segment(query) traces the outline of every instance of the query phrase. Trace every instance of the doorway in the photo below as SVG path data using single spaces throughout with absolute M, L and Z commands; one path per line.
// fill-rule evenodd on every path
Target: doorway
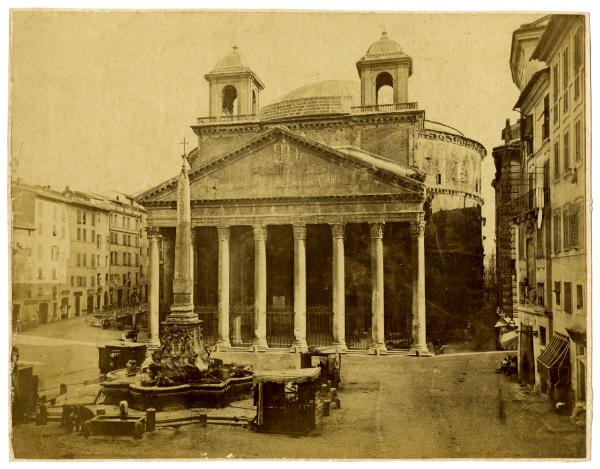
M 48 321 L 48 304 L 46 303 L 42 303 L 39 305 L 38 314 L 38 320 L 39 324 L 46 324 Z

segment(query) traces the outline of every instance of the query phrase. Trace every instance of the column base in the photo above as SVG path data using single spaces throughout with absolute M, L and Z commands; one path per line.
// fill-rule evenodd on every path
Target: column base
M 383 355 L 387 354 L 387 349 L 385 345 L 386 344 L 376 344 L 371 348 L 369 349 L 369 353 L 376 355 Z
M 295 340 L 290 348 L 291 352 L 301 353 L 308 352 L 308 346 L 306 341 L 305 339 L 303 340 Z
M 344 352 L 348 351 L 348 348 L 345 342 L 345 340 L 343 341 L 332 342 L 332 347 L 334 348 L 339 352 Z
M 217 352 L 220 351 L 228 350 L 232 348 L 231 344 L 229 340 L 219 340 L 215 345 L 216 350 Z
M 252 351 L 257 352 L 262 351 L 266 351 L 269 347 L 267 342 L 266 339 L 262 338 L 255 338 L 251 347 Z
M 408 352 L 409 357 L 410 356 L 423 357 L 431 357 L 433 356 L 426 346 L 420 345 L 414 345 L 416 346 L 411 346 L 411 347 Z

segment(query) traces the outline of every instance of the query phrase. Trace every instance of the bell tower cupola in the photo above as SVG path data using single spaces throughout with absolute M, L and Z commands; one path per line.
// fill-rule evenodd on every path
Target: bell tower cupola
M 212 71 L 204 76 L 209 83 L 209 115 L 213 117 L 228 116 L 254 115 L 258 114 L 259 104 L 259 93 L 265 86 L 258 77 L 248 66 L 245 58 L 238 52 L 238 48 L 234 46 L 232 51 L 217 63 Z
M 361 81 L 361 106 L 374 106 L 388 104 L 404 103 L 408 101 L 408 80 L 412 73 L 412 58 L 405 54 L 398 43 L 388 38 L 387 33 L 383 32 L 380 39 L 369 47 L 366 53 L 356 64 Z

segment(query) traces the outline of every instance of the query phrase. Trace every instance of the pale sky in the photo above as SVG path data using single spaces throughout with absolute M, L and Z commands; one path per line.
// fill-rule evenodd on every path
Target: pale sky
M 338 79 L 359 81 L 355 63 L 384 30 L 413 58 L 413 74 L 409 81 L 409 101 L 417 101 L 429 120 L 439 121 L 461 130 L 467 136 L 482 143 L 489 152 L 482 164 L 486 253 L 492 253 L 494 236 L 493 147 L 501 144 L 500 133 L 507 116 L 514 122 L 518 115 L 511 110 L 518 97 L 518 90 L 512 82 L 508 63 L 513 29 L 542 16 L 507 14 L 281 13 L 257 12 L 113 12 L 18 11 L 12 13 L 11 80 L 11 135 L 12 177 L 21 177 L 25 182 L 100 192 L 109 188 L 133 194 L 175 175 L 180 165 L 181 139 L 197 142 L 191 127 L 197 117 L 208 115 L 208 85 L 203 76 L 236 45 L 266 86 L 260 98 L 263 107 L 298 87 L 320 80 Z

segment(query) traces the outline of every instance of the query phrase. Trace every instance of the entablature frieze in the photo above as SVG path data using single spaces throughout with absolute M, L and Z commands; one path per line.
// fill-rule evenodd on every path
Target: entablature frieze
M 384 215 L 378 210 L 367 211 L 363 213 L 318 213 L 314 212 L 296 213 L 273 213 L 237 214 L 224 212 L 202 213 L 192 213 L 192 227 L 222 226 L 226 224 L 230 226 L 287 225 L 299 225 L 318 224 L 341 225 L 352 223 L 391 223 L 395 222 L 404 223 L 418 222 L 423 219 L 423 213 L 420 209 L 412 211 L 406 211 L 386 214 Z M 163 213 L 152 214 L 151 219 L 154 226 L 161 227 L 176 227 L 176 217 Z
M 433 129 L 423 129 L 418 132 L 418 137 L 425 138 L 431 140 L 437 140 L 457 144 L 474 150 L 478 152 L 483 159 L 486 156 L 487 152 L 484 146 L 478 142 L 467 137 Z

